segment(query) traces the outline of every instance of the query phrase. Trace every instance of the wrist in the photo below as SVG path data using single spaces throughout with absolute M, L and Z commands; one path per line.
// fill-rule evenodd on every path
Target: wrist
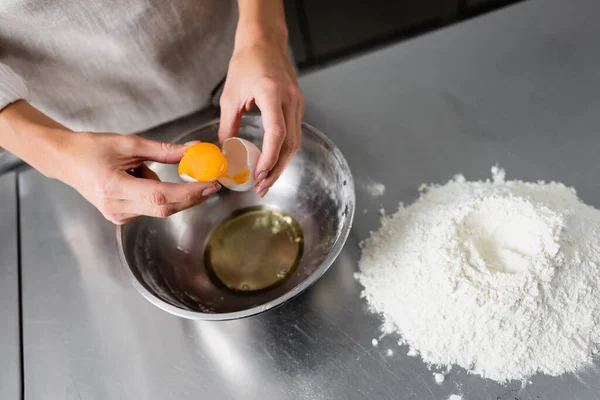
M 11 152 L 47 177 L 57 178 L 57 165 L 61 158 L 61 151 L 65 146 L 66 142 L 73 136 L 73 132 L 48 117 L 24 101 L 19 101 L 9 105 L 0 111 L 0 146 Z
M 257 46 L 264 46 L 277 47 L 283 51 L 287 51 L 288 37 L 288 31 L 282 1 L 280 0 L 262 0 L 258 1 L 246 0 L 239 0 L 240 12 L 235 38 L 235 49 Z
M 287 53 L 288 37 L 287 27 L 285 25 L 281 26 L 273 26 L 257 25 L 252 23 L 242 26 L 238 26 L 236 33 L 234 48 L 234 52 L 247 48 L 259 46 L 263 46 L 275 48 Z

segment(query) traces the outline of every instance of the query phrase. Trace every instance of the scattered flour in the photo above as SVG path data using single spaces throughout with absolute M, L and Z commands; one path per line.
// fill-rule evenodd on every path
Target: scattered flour
M 376 347 L 378 344 L 378 340 L 374 338 L 373 340 L 372 338 L 372 345 Z
M 440 384 L 444 382 L 445 380 L 445 376 L 443 374 L 439 373 L 434 373 L 434 379 L 437 384 Z
M 388 355 L 386 356 L 393 356 L 394 353 L 392 349 L 388 349 L 386 354 Z
M 452 395 L 450 395 L 447 400 L 462 400 L 462 396 L 454 394 Z
M 356 277 L 364 287 L 363 295 L 374 311 L 383 314 L 385 333 L 398 332 L 402 343 L 409 345 L 409 355 L 420 355 L 426 363 L 439 366 L 456 364 L 474 373 L 501 382 L 513 379 L 525 381 L 536 372 L 554 375 L 572 372 L 589 365 L 600 337 L 600 211 L 581 202 L 574 191 L 560 183 L 506 181 L 504 171 L 494 166 L 491 181 L 468 182 L 460 174 L 444 185 L 422 186 L 420 200 L 407 207 L 401 206 L 396 214 L 382 218 L 382 227 L 366 240 Z
M 378 197 L 382 196 L 385 192 L 386 186 L 383 184 L 375 181 L 368 177 L 365 181 L 361 181 L 360 184 L 369 195 L 373 197 Z

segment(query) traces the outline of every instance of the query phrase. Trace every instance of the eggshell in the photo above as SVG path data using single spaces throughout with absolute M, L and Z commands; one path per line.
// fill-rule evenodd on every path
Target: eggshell
M 197 180 L 191 177 L 186 174 L 179 174 L 180 178 L 185 182 L 188 183 L 193 183 L 198 182 Z M 217 180 L 217 178 L 216 178 L 208 181 L 206 182 L 213 182 Z
M 191 177 L 186 174 L 181 174 L 179 175 L 182 180 L 188 183 L 192 183 L 197 182 L 197 180 Z
M 241 138 L 234 137 L 224 140 L 222 147 L 223 154 L 227 160 L 228 165 L 228 169 L 225 175 L 217 179 L 224 186 L 234 191 L 246 191 L 252 189 L 256 183 L 255 174 L 256 166 L 261 153 L 258 147 L 253 143 Z M 246 182 L 239 184 L 235 183 L 231 177 L 249 171 L 249 178 Z

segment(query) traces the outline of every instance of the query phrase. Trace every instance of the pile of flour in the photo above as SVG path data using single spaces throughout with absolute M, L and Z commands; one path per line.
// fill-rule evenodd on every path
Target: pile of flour
M 506 181 L 504 171 L 494 167 L 492 181 L 468 182 L 461 175 L 442 186 L 422 186 L 420 199 L 408 207 L 401 206 L 396 214 L 382 219 L 382 227 L 365 242 L 356 277 L 364 287 L 363 294 L 374 311 L 383 314 L 385 333 L 397 332 L 412 351 L 408 354 L 419 354 L 428 364 L 448 366 L 455 364 L 481 376 L 502 382 L 513 379 L 524 380 L 538 372 L 554 375 L 575 371 L 590 364 L 600 338 L 600 211 L 581 202 L 574 191 L 560 183 Z

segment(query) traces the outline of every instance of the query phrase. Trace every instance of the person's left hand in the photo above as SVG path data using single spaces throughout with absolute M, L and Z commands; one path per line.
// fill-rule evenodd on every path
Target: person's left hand
M 261 157 L 258 162 L 255 174 L 257 180 L 255 191 L 262 198 L 276 181 L 301 145 L 301 120 L 304 113 L 304 99 L 297 82 L 295 72 L 287 53 L 287 44 L 262 42 L 236 46 L 229 67 L 223 93 L 220 100 L 221 112 L 219 139 L 222 141 L 237 134 L 240 124 L 241 115 L 252 108 L 253 104 L 257 105 L 261 112 L 265 132 Z

